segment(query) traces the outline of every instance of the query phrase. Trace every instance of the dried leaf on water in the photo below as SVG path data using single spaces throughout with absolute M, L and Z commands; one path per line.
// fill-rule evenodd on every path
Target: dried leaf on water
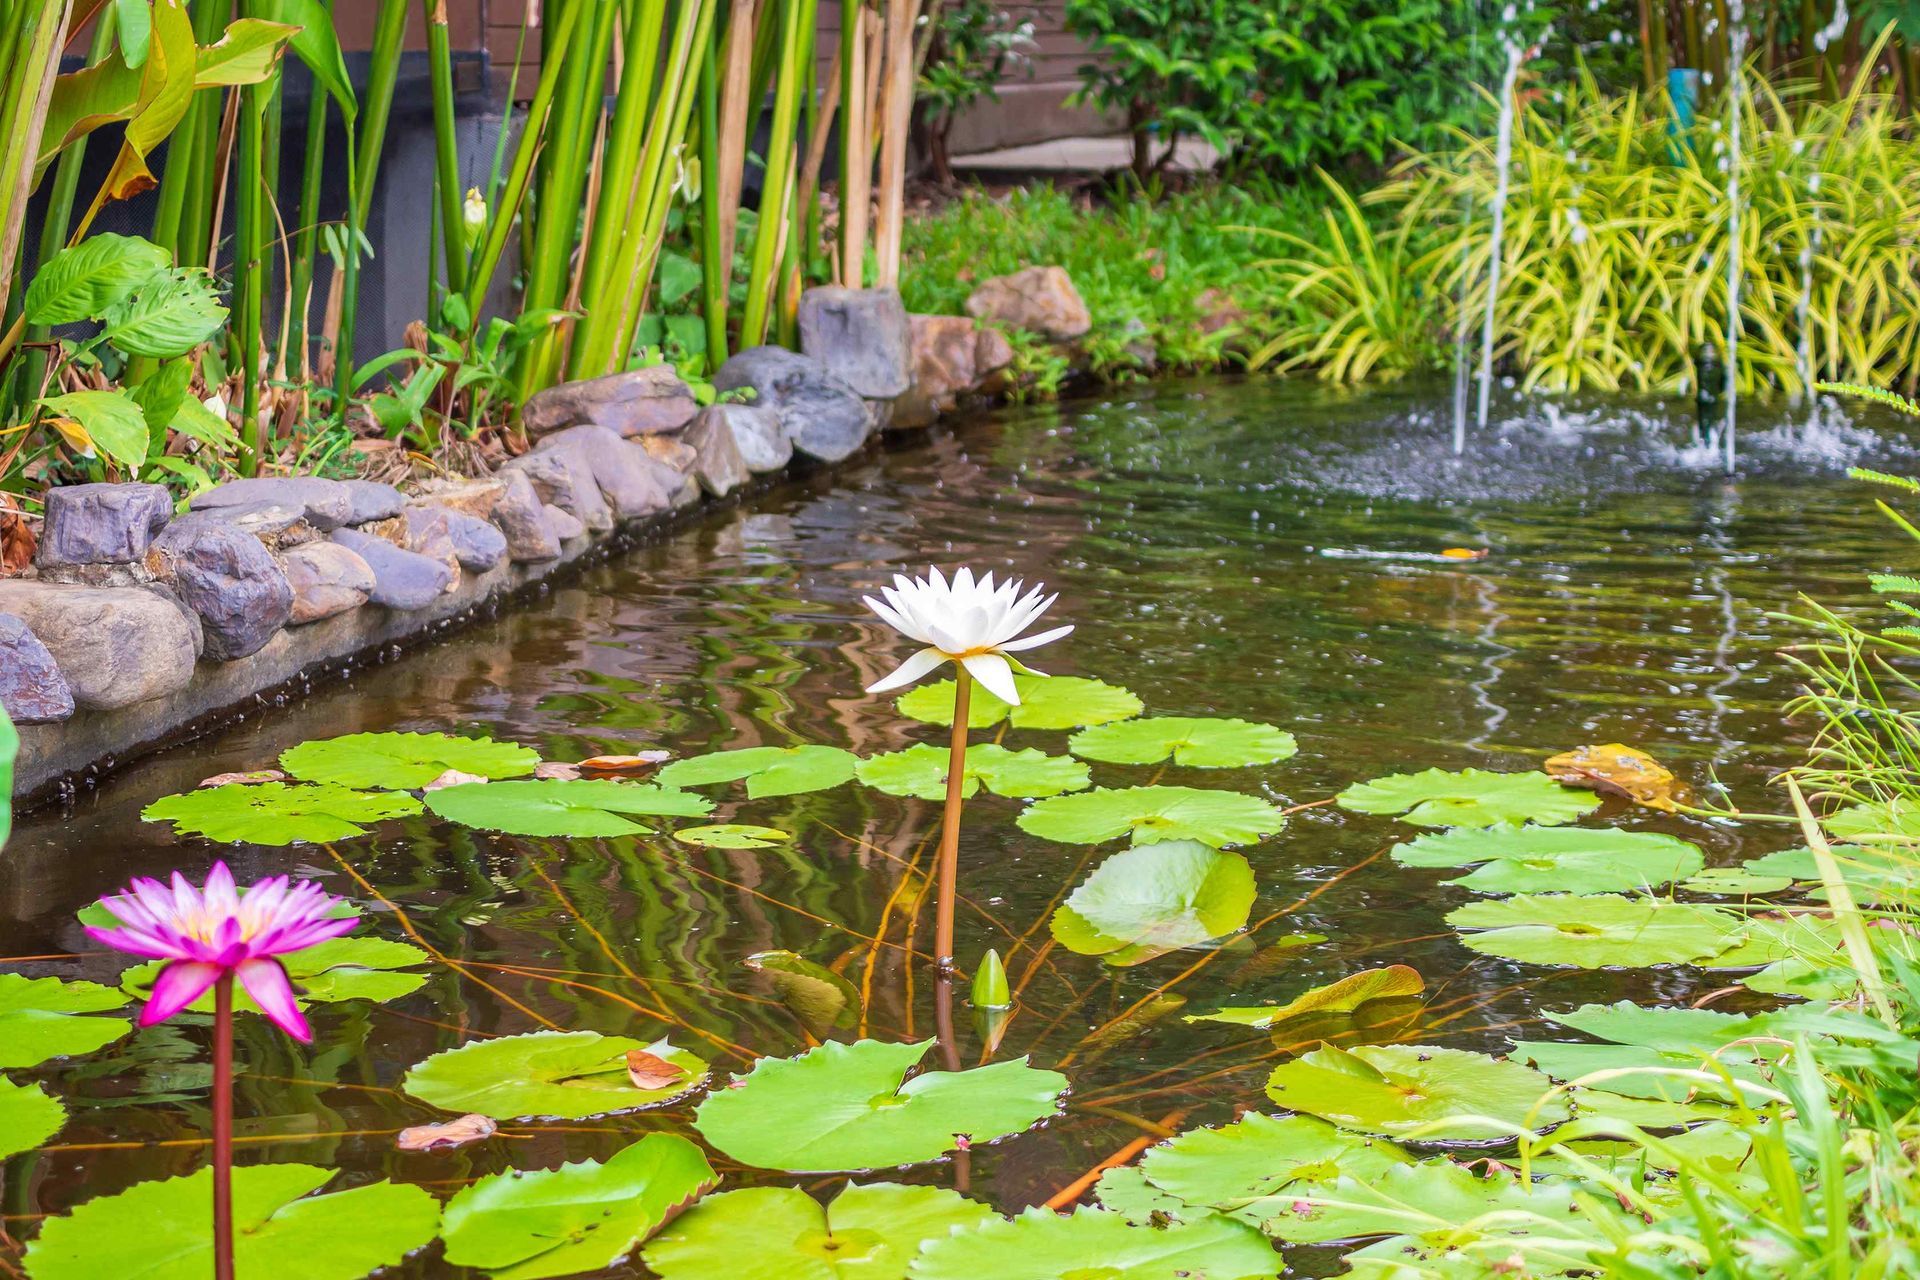
M 1618 743 L 1577 747 L 1549 758 L 1542 768 L 1562 785 L 1590 789 L 1602 795 L 1622 797 L 1640 805 L 1668 812 L 1675 811 L 1677 800 L 1683 797 L 1684 789 L 1674 775 L 1643 751 Z
M 657 768 L 673 757 L 673 752 L 666 750 L 649 750 L 631 754 L 613 754 L 593 756 L 578 762 L 578 771 L 599 774 L 611 773 L 630 774 L 645 772 Z
M 204 779 L 197 784 L 197 788 L 208 788 L 229 785 L 254 785 L 270 782 L 284 782 L 287 776 L 282 770 L 268 768 L 246 771 L 221 773 Z
M 644 1049 L 633 1049 L 626 1052 L 625 1059 L 629 1080 L 636 1089 L 651 1091 L 665 1089 L 681 1081 L 688 1074 L 684 1068 Z
M 497 1123 L 490 1117 L 475 1112 L 449 1122 L 418 1125 L 401 1130 L 396 1141 L 401 1151 L 422 1152 L 451 1149 L 488 1138 L 497 1131 Z

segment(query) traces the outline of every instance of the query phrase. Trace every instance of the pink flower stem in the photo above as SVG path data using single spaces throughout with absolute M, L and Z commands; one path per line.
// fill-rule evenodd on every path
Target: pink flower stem
M 221 975 L 215 983 L 215 1007 L 213 1081 L 213 1216 L 215 1280 L 234 1280 L 234 1263 L 231 1196 L 233 1088 L 233 975 L 229 972 Z
M 950 743 L 946 798 L 938 856 L 937 928 L 935 954 L 937 967 L 941 973 L 953 973 L 954 930 L 958 872 L 958 846 L 964 791 L 971 686 L 972 680 L 964 665 L 956 664 L 955 704 Z

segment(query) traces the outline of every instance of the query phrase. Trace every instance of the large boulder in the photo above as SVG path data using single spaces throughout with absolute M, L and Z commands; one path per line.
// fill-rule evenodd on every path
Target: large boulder
M 690 470 L 704 490 L 716 497 L 722 497 L 749 480 L 751 475 L 734 435 L 729 415 L 716 411 L 722 406 L 713 406 L 703 411 L 686 430 L 681 439 L 693 450 L 694 458 Z
M 50 652 L 21 619 L 10 614 L 0 614 L 0 706 L 16 724 L 58 722 L 73 715 L 75 704 L 71 689 Z
M 976 322 L 967 317 L 916 314 L 911 317 L 913 384 L 909 392 L 894 402 L 889 425 L 895 428 L 925 426 L 956 407 L 958 396 L 971 389 L 976 380 L 975 358 L 978 345 Z
M 172 514 L 172 500 L 164 486 L 138 483 L 121 484 L 95 483 L 51 488 L 45 496 L 45 518 L 35 559 L 42 568 L 137 562 L 143 558 L 154 536 L 166 526 Z
M 551 452 L 567 456 L 589 473 L 618 521 L 630 521 L 669 510 L 674 492 L 680 487 L 681 476 L 652 457 L 641 445 L 627 441 L 607 427 L 582 424 L 543 438 L 530 456 Z
M 148 567 L 202 620 L 206 656 L 224 661 L 248 656 L 263 647 L 290 620 L 294 593 L 279 565 L 255 535 L 217 521 L 182 521 L 171 526 L 156 538 L 147 558 Z
M 843 460 L 862 446 L 871 430 L 871 420 L 865 400 L 848 384 L 816 361 L 778 346 L 759 346 L 740 352 L 729 359 L 714 376 L 714 387 L 721 392 L 750 388 L 757 394 L 753 404 L 775 411 L 786 434 L 800 452 L 829 463 Z
M 598 425 L 628 437 L 680 430 L 699 410 L 690 388 L 669 365 L 661 364 L 587 380 L 559 384 L 536 393 L 521 407 L 521 422 L 530 437 L 538 438 L 578 425 Z
M 467 572 L 482 573 L 494 568 L 507 558 L 508 549 L 505 536 L 493 523 L 458 510 L 428 507 L 445 517 L 449 541 L 459 566 Z
M 837 286 L 820 286 L 805 290 L 798 305 L 798 329 L 801 354 L 817 361 L 862 396 L 871 399 L 891 399 L 908 392 L 911 376 L 911 346 L 908 317 L 898 291 L 891 288 L 850 289 Z
M 329 540 L 294 546 L 279 557 L 280 565 L 295 595 L 288 625 L 305 625 L 358 608 L 368 602 L 376 584 L 375 575 L 363 557 L 345 546 Z
M 97 588 L 30 581 L 0 580 L 0 611 L 19 617 L 53 656 L 77 706 L 92 709 L 116 709 L 174 693 L 191 683 L 195 666 L 193 630 L 174 604 L 151 591 L 139 588 Z
M 1084 336 L 1092 327 L 1091 316 L 1066 271 L 1058 266 L 1035 266 L 984 281 L 968 297 L 964 306 L 968 315 L 976 319 L 997 322 L 1033 332 L 1054 341 L 1065 341 Z
M 195 495 L 189 502 L 190 509 L 197 511 L 217 507 L 243 506 L 266 502 L 302 508 L 309 523 L 318 531 L 326 532 L 353 522 L 356 516 L 355 491 L 344 482 L 317 477 L 261 477 L 228 481 Z
M 765 474 L 780 471 L 790 463 L 794 447 L 778 412 L 769 407 L 736 403 L 718 403 L 703 412 L 724 421 L 745 466 L 753 474 Z
M 458 573 L 448 562 L 406 550 L 383 538 L 357 529 L 341 529 L 332 534 L 332 540 L 359 555 L 373 573 L 374 585 L 368 596 L 369 602 L 394 610 L 412 610 L 426 607 L 441 595 L 454 589 L 458 582 Z

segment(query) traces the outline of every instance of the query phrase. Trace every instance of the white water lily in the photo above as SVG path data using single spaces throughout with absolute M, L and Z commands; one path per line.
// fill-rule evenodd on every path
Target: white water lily
M 978 579 L 964 566 L 949 581 L 934 567 L 924 579 L 897 575 L 892 586 L 880 588 L 881 598 L 865 597 L 865 602 L 882 620 L 902 634 L 927 646 L 906 660 L 890 674 L 866 688 L 873 694 L 909 685 L 949 661 L 957 662 L 980 684 L 1009 705 L 1021 702 L 1012 672 L 1042 675 L 1006 655 L 1042 646 L 1073 631 L 1071 624 L 1029 636 L 1020 636 L 1058 599 L 1038 585 L 1023 595 L 1023 581 L 1007 579 L 996 585 L 991 571 Z

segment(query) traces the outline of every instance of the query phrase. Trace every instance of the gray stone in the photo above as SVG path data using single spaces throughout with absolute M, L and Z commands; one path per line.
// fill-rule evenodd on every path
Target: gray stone
M 837 286 L 818 286 L 803 292 L 798 307 L 799 350 L 808 357 L 818 361 L 861 395 L 870 399 L 889 399 L 905 394 L 911 385 L 912 355 L 908 316 L 898 292 L 891 288 L 849 289 Z
M 728 415 L 716 411 L 719 405 L 704 410 L 687 429 L 681 438 L 695 453 L 692 473 L 707 492 L 721 498 L 747 481 L 751 475 L 734 435 Z
M 703 491 L 700 482 L 696 477 L 690 475 L 681 479 L 677 488 L 670 498 L 671 509 L 677 511 L 689 508 L 697 504 L 701 499 Z
M 205 656 L 206 646 L 205 630 L 201 617 L 169 585 L 150 580 L 145 589 L 171 604 L 185 621 L 191 631 L 195 660 Z
M 457 510 L 441 509 L 446 518 L 450 541 L 457 560 L 463 570 L 477 573 L 489 571 L 507 558 L 507 541 L 502 531 L 490 522 Z
M 639 437 L 636 442 L 656 461 L 682 475 L 687 474 L 693 467 L 697 458 L 695 450 L 685 442 L 683 438 L 663 435 Z
M 560 541 L 531 482 L 523 472 L 502 472 L 503 488 L 493 507 L 491 520 L 504 536 L 508 556 L 515 562 L 536 562 L 557 559 L 561 553 Z
M 764 406 L 722 402 L 709 407 L 705 413 L 724 420 L 744 463 L 750 472 L 764 474 L 780 471 L 788 465 L 793 453 L 793 444 L 775 410 Z
M 458 585 L 458 574 L 448 563 L 402 549 L 386 539 L 355 529 L 341 529 L 332 534 L 332 541 L 360 555 L 374 576 L 374 585 L 368 596 L 370 602 L 390 609 L 407 610 L 423 608 Z
M 327 532 L 352 522 L 355 514 L 354 493 L 345 482 L 317 477 L 264 477 L 228 481 L 195 495 L 188 505 L 196 511 L 219 507 L 245 506 L 265 501 L 300 507 L 316 530 Z
M 130 563 L 107 563 L 36 566 L 36 576 L 43 581 L 100 588 L 111 587 L 144 587 L 152 584 L 155 578 L 144 561 Z
M 10 614 L 0 614 L 0 705 L 16 724 L 50 723 L 68 719 L 73 713 L 75 705 L 71 689 L 50 652 L 21 619 Z
M 78 707 L 93 709 L 119 708 L 176 693 L 191 683 L 196 665 L 192 631 L 176 606 L 153 592 L 138 588 L 99 589 L 31 581 L 0 580 L 0 611 L 17 616 L 32 631 L 56 661 Z
M 396 518 L 360 527 L 361 531 L 378 536 L 405 550 L 437 560 L 447 565 L 457 576 L 461 567 L 451 528 L 452 513 L 443 508 L 409 504 Z
M 662 364 L 582 381 L 563 383 L 540 391 L 526 401 L 521 410 L 521 423 L 531 437 L 538 438 L 578 425 L 599 425 L 627 437 L 680 430 L 699 409 L 690 389 L 670 366 Z
M 574 450 L 539 449 L 511 460 L 501 468 L 502 474 L 519 471 L 531 482 L 542 503 L 560 508 L 576 519 L 589 531 L 597 534 L 609 532 L 614 524 L 614 516 L 587 461 Z
M 46 493 L 45 519 L 35 560 L 41 567 L 51 567 L 134 562 L 143 558 L 154 536 L 169 522 L 173 500 L 161 485 L 93 483 L 53 488 Z
M 201 523 L 219 523 L 256 537 L 267 549 L 275 551 L 315 540 L 319 533 L 306 518 L 304 507 L 277 502 L 261 502 L 191 511 L 174 523 L 176 527 Z
M 855 390 L 815 361 L 777 346 L 758 346 L 736 354 L 724 364 L 713 379 L 716 390 L 724 392 L 750 387 L 756 392 L 755 404 L 774 409 L 795 449 L 826 462 L 839 462 L 860 448 L 869 434 L 870 421 L 866 402 Z
M 170 587 L 202 620 L 206 657 L 222 660 L 240 659 L 257 651 L 288 623 L 293 604 L 293 591 L 279 565 L 254 535 L 216 521 L 187 521 L 171 526 L 156 539 L 148 554 L 148 564 L 160 582 Z
M 361 555 L 339 543 L 328 541 L 305 544 L 290 549 L 280 557 L 280 564 L 294 593 L 294 602 L 288 625 L 303 625 L 355 609 L 367 602 L 376 585 L 374 572 Z
M 965 301 L 965 311 L 975 319 L 992 321 L 1033 332 L 1054 341 L 1066 341 L 1085 335 L 1092 327 L 1091 316 L 1066 271 L 1059 266 L 1034 266 L 1007 275 L 990 278 L 979 285 Z
M 643 447 L 625 440 L 607 427 L 585 425 L 568 428 L 542 439 L 534 453 L 551 452 L 570 456 L 586 467 L 618 521 L 637 520 L 668 509 L 681 480 L 680 475 L 652 458 Z
M 544 509 L 544 516 L 555 538 L 562 543 L 587 536 L 588 532 L 586 526 L 570 513 L 557 506 L 547 505 Z
M 483 479 L 451 478 L 436 480 L 422 486 L 413 500 L 418 504 L 442 507 L 484 520 L 490 519 L 506 484 L 501 477 Z
M 406 504 L 406 496 L 392 485 L 363 479 L 353 479 L 341 482 L 349 492 L 351 511 L 347 524 L 357 525 L 390 518 L 399 514 Z

